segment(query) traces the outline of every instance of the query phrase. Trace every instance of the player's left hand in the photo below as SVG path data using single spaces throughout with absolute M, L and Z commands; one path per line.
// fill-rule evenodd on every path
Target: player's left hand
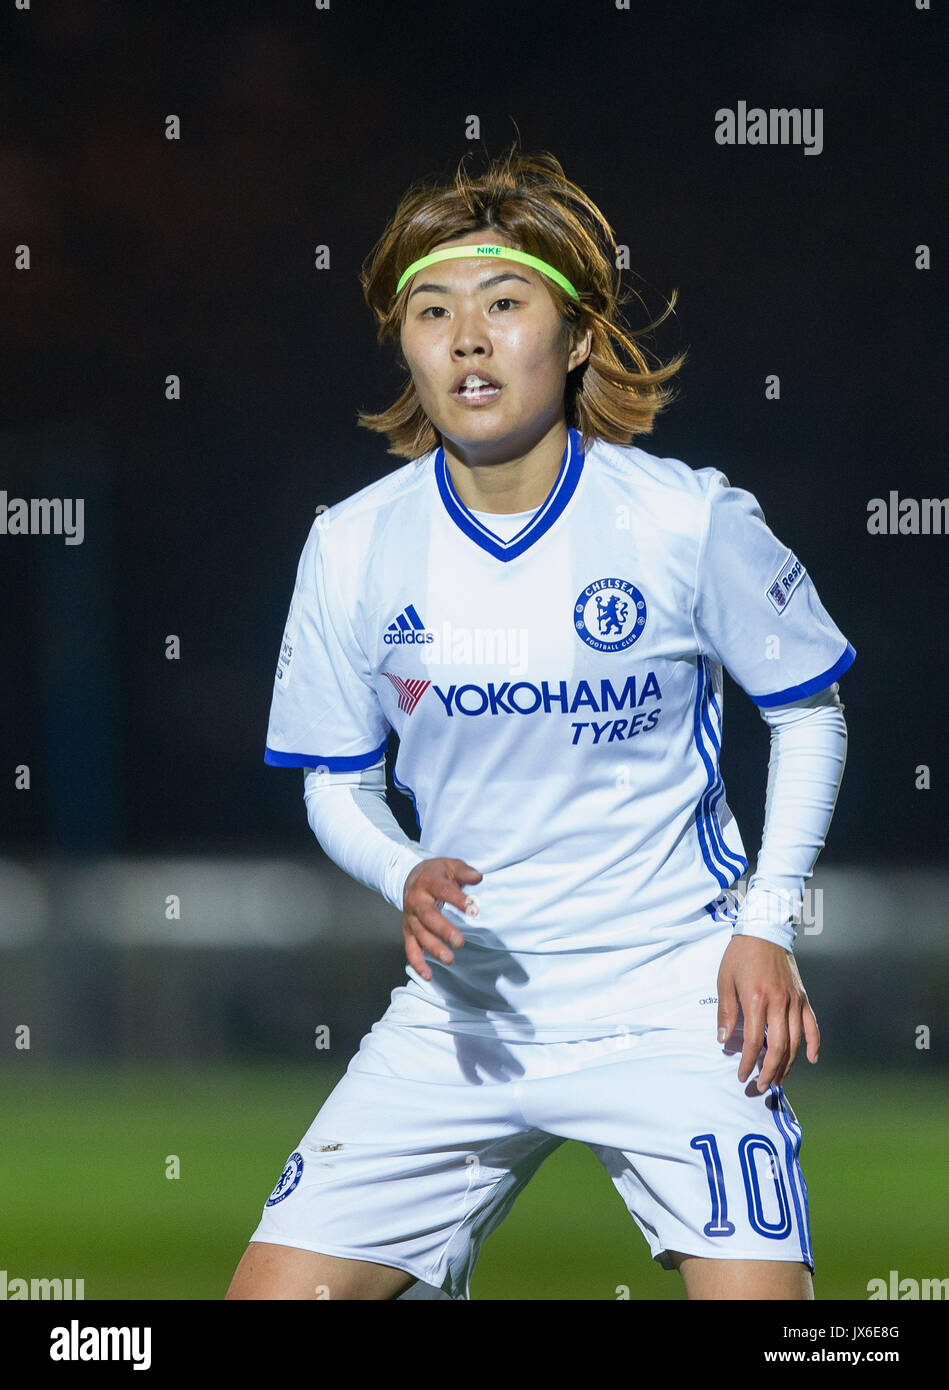
M 789 1072 L 804 1036 L 808 1060 L 815 1064 L 818 1059 L 820 1036 L 816 1016 L 808 1000 L 793 954 L 782 947 L 761 938 L 738 935 L 732 937 L 722 959 L 718 977 L 718 1017 L 719 1041 L 726 1043 L 736 1028 L 740 1006 L 743 1017 L 743 1045 L 738 1074 L 738 1080 L 744 1083 L 751 1074 L 765 1041 L 765 1025 L 767 1029 L 767 1049 L 757 1084 L 758 1092 L 764 1092 L 771 1084 L 780 1085 Z

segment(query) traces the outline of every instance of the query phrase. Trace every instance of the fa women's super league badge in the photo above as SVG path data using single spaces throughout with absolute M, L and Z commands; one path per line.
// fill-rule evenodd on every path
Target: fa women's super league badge
M 629 581 L 616 578 L 605 578 L 594 581 L 581 592 L 576 601 L 574 611 L 575 628 L 582 640 L 594 649 L 602 651 L 622 651 L 631 646 L 641 635 L 646 622 L 647 611 L 645 600 L 640 590 Z

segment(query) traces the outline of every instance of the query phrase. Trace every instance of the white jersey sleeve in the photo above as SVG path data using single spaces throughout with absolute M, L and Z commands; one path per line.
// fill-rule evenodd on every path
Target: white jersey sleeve
M 699 547 L 692 619 L 700 650 L 726 669 L 760 708 L 787 704 L 828 687 L 851 665 L 857 653 L 828 615 L 801 560 L 769 530 L 757 499 L 748 491 L 733 486 L 718 472 L 710 484 L 706 528 Z
M 785 706 L 765 708 L 760 713 L 772 730 L 764 827 L 757 865 L 735 923 L 734 933 L 760 937 L 791 950 L 796 936 L 794 924 L 801 916 L 805 880 L 809 879 L 830 827 L 846 759 L 848 733 L 835 682 L 830 688 Z
M 348 772 L 370 767 L 384 757 L 389 726 L 373 685 L 368 660 L 358 642 L 333 563 L 326 514 L 315 519 L 300 557 L 291 604 L 276 669 L 264 760 L 274 766 L 324 767 L 331 772 Z
M 384 763 L 380 762 L 367 769 L 353 772 L 327 772 L 304 768 L 304 792 L 308 821 L 325 853 L 354 878 L 380 893 L 395 907 L 402 911 L 405 882 L 410 871 L 426 857 L 417 844 L 403 832 L 387 803 Z

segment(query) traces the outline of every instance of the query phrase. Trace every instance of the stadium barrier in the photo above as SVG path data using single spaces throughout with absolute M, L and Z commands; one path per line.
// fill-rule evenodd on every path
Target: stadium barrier
M 330 1058 L 342 1067 L 405 976 L 399 913 L 324 859 L 191 858 L 63 861 L 0 860 L 0 1004 L 6 1036 L 16 1040 L 2 1052 L 4 1066 L 22 1064 L 26 1054 L 49 1061 L 204 1061 Z M 928 1032 L 949 1006 L 949 941 L 944 919 L 949 875 L 927 869 L 882 872 L 836 867 L 818 870 L 808 887 L 794 954 L 823 1031 L 823 1056 L 836 1063 L 908 1068 L 945 1065 L 943 1048 L 935 1048 Z

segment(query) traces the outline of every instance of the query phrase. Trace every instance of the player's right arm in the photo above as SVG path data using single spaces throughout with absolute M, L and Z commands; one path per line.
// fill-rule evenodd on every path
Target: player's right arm
M 442 857 L 423 861 L 410 871 L 405 883 L 403 913 L 403 933 L 408 963 L 427 980 L 431 978 L 431 971 L 424 959 L 424 950 L 436 956 L 445 964 L 450 964 L 455 960 L 449 946 L 461 947 L 465 942 L 461 932 L 445 918 L 439 909 L 447 902 L 469 916 L 477 916 L 477 903 L 463 891 L 461 885 L 480 881 L 483 875 L 462 860 Z
M 441 960 L 448 945 L 460 946 L 460 932 L 439 911 L 446 902 L 465 912 L 469 902 L 459 885 L 480 881 L 481 874 L 459 859 L 426 858 L 423 849 L 404 834 L 386 801 L 384 759 L 389 724 L 380 704 L 367 651 L 359 639 L 351 602 L 359 581 L 358 549 L 351 534 L 346 544 L 334 545 L 337 525 L 333 508 L 314 521 L 301 554 L 274 683 L 265 758 L 270 765 L 303 767 L 308 821 L 326 854 L 355 879 L 378 891 L 402 913 L 408 963 L 425 979 L 432 978 L 422 952 L 435 951 Z
M 423 954 L 426 950 L 448 965 L 454 958 L 448 946 L 460 947 L 464 943 L 461 933 L 440 911 L 445 902 L 474 917 L 478 906 L 459 886 L 480 881 L 483 875 L 461 859 L 442 857 L 426 858 L 420 846 L 405 835 L 386 800 L 384 766 L 381 761 L 370 768 L 353 772 L 331 772 L 325 767 L 304 769 L 304 793 L 309 824 L 325 853 L 349 875 L 378 892 L 402 911 L 402 926 L 408 963 L 427 981 L 432 976 Z

